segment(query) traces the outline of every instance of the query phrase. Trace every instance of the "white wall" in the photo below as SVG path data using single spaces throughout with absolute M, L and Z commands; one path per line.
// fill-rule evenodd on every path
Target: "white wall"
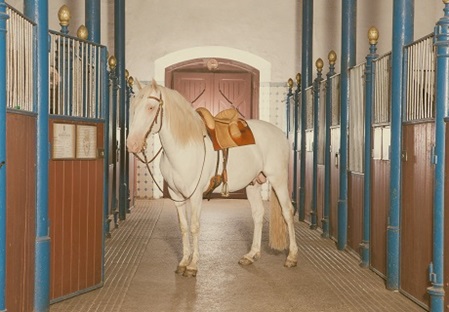
M 158 0 L 146 1 L 128 0 L 126 4 L 126 55 L 127 67 L 132 75 L 146 82 L 154 77 L 154 61 L 167 55 L 185 49 L 215 46 L 222 46 L 250 53 L 267 61 L 272 66 L 271 78 L 273 82 L 284 82 L 290 77 L 294 77 L 301 67 L 301 24 L 302 0 L 284 0 L 280 1 L 262 0 L 229 1 L 213 0 Z M 380 33 L 378 53 L 383 54 L 391 50 L 392 42 L 392 22 L 393 0 L 380 0 L 376 1 L 361 0 L 357 1 L 357 63 L 363 62 L 369 47 L 367 37 L 369 27 L 376 26 Z M 325 74 L 328 67 L 327 58 L 330 50 L 335 50 L 338 57 L 341 53 L 341 1 L 314 0 L 313 61 L 320 57 L 325 61 Z M 443 14 L 443 2 L 439 0 L 415 0 L 415 40 L 432 32 L 436 22 Z M 84 23 L 84 0 L 49 0 L 49 28 L 56 30 L 60 29 L 57 13 L 62 4 L 67 4 L 73 14 L 69 29 L 74 36 L 78 27 Z M 114 17 L 112 0 L 101 0 L 102 22 L 102 43 L 108 46 L 112 55 L 114 46 Z M 22 11 L 23 0 L 6 0 L 10 4 Z M 340 71 L 338 58 L 336 72 Z
M 291 0 L 276 1 L 266 0 L 227 1 L 215 0 L 195 0 L 191 1 L 177 0 L 169 1 L 127 1 L 126 36 L 126 43 L 127 67 L 132 74 L 142 80 L 149 80 L 155 75 L 153 61 L 168 54 L 191 48 L 218 46 L 227 47 L 248 52 L 271 63 L 273 81 L 286 81 L 290 75 L 299 69 L 299 42 L 297 34 L 298 13 L 297 1 Z

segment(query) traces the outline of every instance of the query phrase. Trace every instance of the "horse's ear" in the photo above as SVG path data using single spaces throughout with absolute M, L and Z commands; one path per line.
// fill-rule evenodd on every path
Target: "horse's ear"
M 158 85 L 154 78 L 152 80 L 152 87 L 155 91 L 156 90 L 158 89 Z
M 136 77 L 135 80 L 138 90 L 139 92 L 142 88 L 142 86 L 140 82 Z

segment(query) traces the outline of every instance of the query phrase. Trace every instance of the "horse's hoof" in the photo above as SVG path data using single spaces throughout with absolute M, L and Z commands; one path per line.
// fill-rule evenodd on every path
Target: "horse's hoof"
M 246 266 L 253 264 L 254 261 L 250 259 L 244 257 L 240 259 L 238 263 L 241 265 Z
M 177 274 L 184 274 L 184 273 L 186 270 L 186 266 L 178 266 L 175 272 Z
M 298 266 L 297 265 L 297 261 L 295 260 L 291 260 L 287 259 L 284 264 L 284 267 L 290 268 Z
M 197 270 L 195 269 L 190 269 L 186 268 L 183 274 L 184 277 L 196 277 L 197 273 Z

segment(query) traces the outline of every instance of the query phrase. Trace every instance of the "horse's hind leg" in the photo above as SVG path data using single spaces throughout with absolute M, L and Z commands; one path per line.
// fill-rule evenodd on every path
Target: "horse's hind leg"
M 260 257 L 262 230 L 264 211 L 262 199 L 260 192 L 260 184 L 256 183 L 255 185 L 250 185 L 246 187 L 247 197 L 250 203 L 251 207 L 254 224 L 253 240 L 251 250 L 246 254 L 239 260 L 239 264 L 243 265 L 247 265 L 251 264 Z
M 293 207 L 290 198 L 287 185 L 287 181 L 282 180 L 281 182 L 272 179 L 271 183 L 275 191 L 280 204 L 282 208 L 282 214 L 284 218 L 287 225 L 289 236 L 289 253 L 284 265 L 284 266 L 289 267 L 293 267 L 297 265 L 298 253 L 298 247 L 297 247 L 295 231 L 293 221 Z
M 178 218 L 182 239 L 183 251 L 183 256 L 177 267 L 176 272 L 178 274 L 184 274 L 187 266 L 190 263 L 191 257 L 190 241 L 189 234 L 189 228 L 187 218 L 187 211 L 186 213 L 187 206 L 186 202 L 175 202 L 176 208 L 177 208 Z

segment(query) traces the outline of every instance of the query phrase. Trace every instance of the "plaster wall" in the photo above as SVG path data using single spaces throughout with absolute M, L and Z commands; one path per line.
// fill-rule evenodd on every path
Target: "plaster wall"
M 131 74 L 143 81 L 148 81 L 155 77 L 155 61 L 173 53 L 206 47 L 225 47 L 253 55 L 266 61 L 271 67 L 270 78 L 271 82 L 284 82 L 290 77 L 294 77 L 301 67 L 301 19 L 303 0 L 285 0 L 281 1 L 259 0 L 231 1 L 209 0 L 170 0 L 138 1 L 126 1 L 126 57 L 127 67 Z M 376 26 L 379 30 L 378 54 L 383 54 L 391 50 L 392 39 L 393 0 L 380 0 L 376 1 L 361 0 L 357 2 L 357 50 L 356 63 L 362 63 L 368 50 L 367 30 L 372 26 Z M 313 59 L 322 58 L 325 62 L 325 73 L 327 66 L 327 57 L 330 50 L 335 50 L 338 57 L 341 53 L 341 1 L 314 0 Z M 441 0 L 414 0 L 415 14 L 414 38 L 418 39 L 432 32 L 436 22 L 443 14 L 443 4 Z M 74 0 L 49 0 L 49 25 L 51 29 L 59 30 L 57 12 L 63 3 L 71 9 L 72 17 L 69 27 L 70 33 L 75 35 L 78 27 L 84 23 L 84 1 Z M 101 0 L 102 30 L 101 43 L 108 46 L 110 54 L 114 54 L 114 1 Z M 9 0 L 6 2 L 22 11 L 24 0 Z M 335 72 L 340 72 L 338 60 Z

